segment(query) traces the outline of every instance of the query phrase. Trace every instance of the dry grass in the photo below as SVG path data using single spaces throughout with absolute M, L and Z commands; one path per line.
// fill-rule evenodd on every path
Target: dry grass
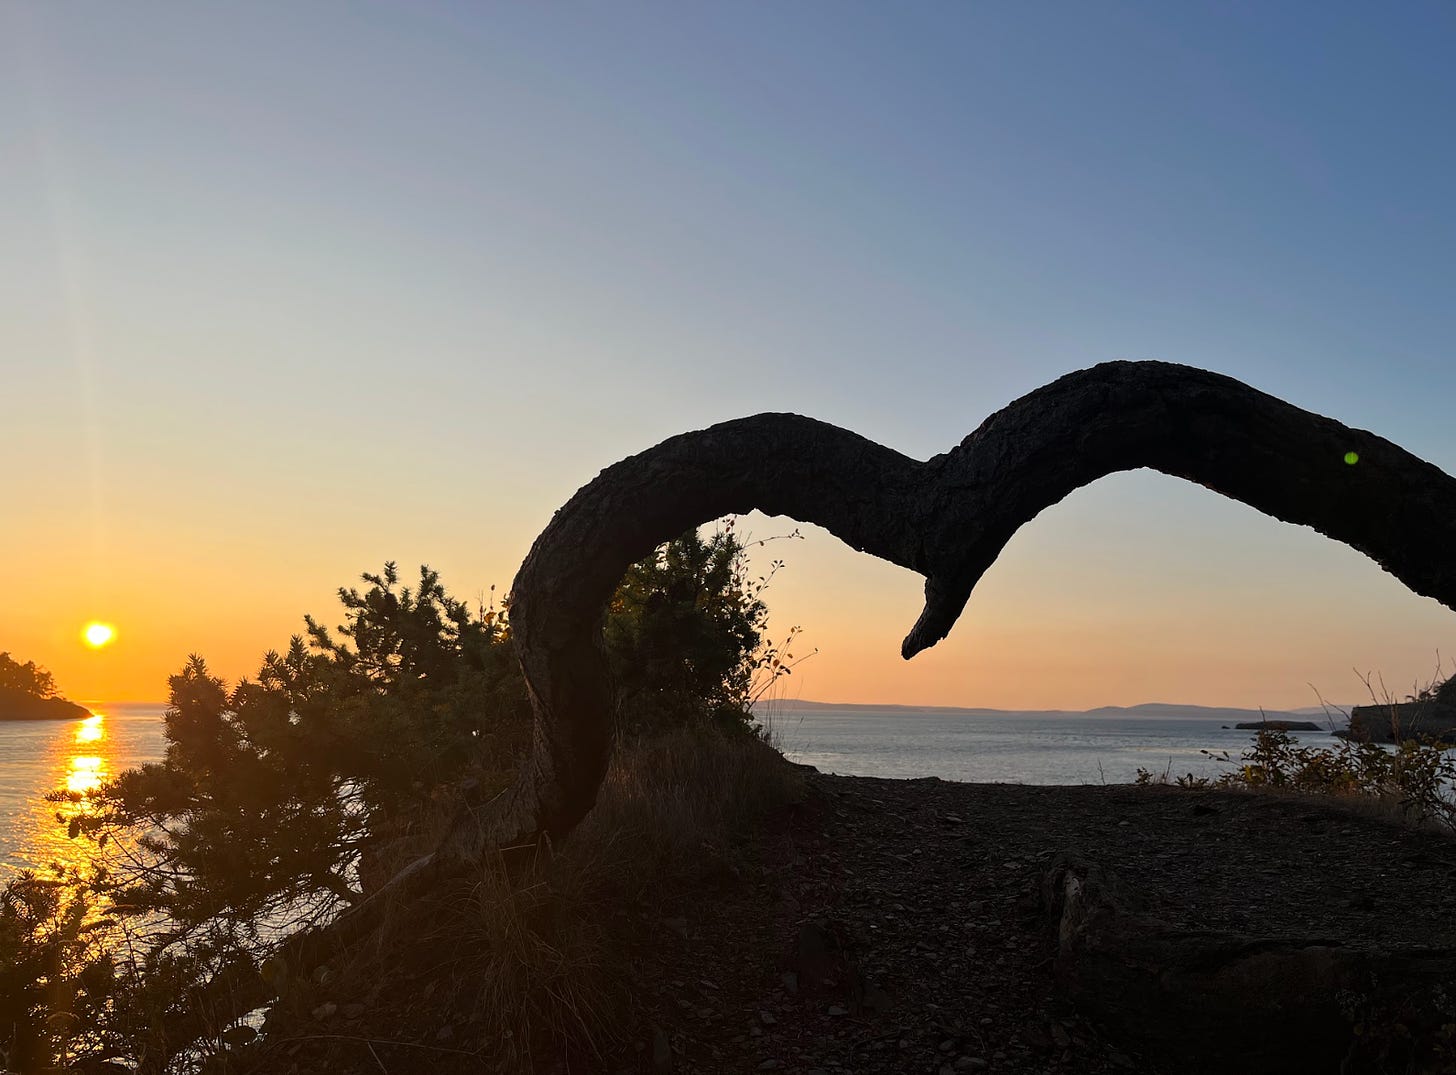
M 594 810 L 565 844 L 544 850 L 530 868 L 511 874 L 497 860 L 425 902 L 396 907 L 382 936 L 350 957 L 326 982 L 305 983 L 279 1007 L 288 1009 L 272 1039 L 288 1039 L 296 1051 L 286 1064 L 268 1062 L 256 1071 L 300 1070 L 298 1044 L 327 1051 L 310 1058 L 335 1070 L 367 1069 L 359 1042 L 385 1057 L 384 1040 L 430 1048 L 431 1070 L 529 1071 L 565 1061 L 568 1070 L 591 1070 L 600 1050 L 617 1041 L 631 1013 L 630 947 L 656 932 L 667 909 L 736 873 L 754 830 L 774 811 L 803 797 L 803 776 L 770 746 L 750 737 L 691 728 L 623 746 L 617 751 Z M 362 1003 L 370 1040 L 335 1032 L 349 1028 L 318 1024 L 311 1014 L 330 1001 L 341 1011 Z
M 597 805 L 573 837 L 566 854 L 591 871 L 614 874 L 619 893 L 640 898 L 655 889 L 703 880 L 732 866 L 734 845 L 769 812 L 802 798 L 805 785 L 800 770 L 788 763 L 768 744 L 746 735 L 725 735 L 714 731 L 681 729 L 619 749 L 604 781 Z

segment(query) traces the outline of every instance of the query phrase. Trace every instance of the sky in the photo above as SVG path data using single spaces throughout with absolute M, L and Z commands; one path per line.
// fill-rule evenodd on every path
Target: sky
M 232 681 L 299 630 L 305 611 L 337 623 L 336 589 L 388 561 L 432 565 L 461 598 L 502 591 L 551 513 L 604 466 L 678 432 L 761 411 L 798 411 L 849 428 L 920 459 L 947 450 L 997 408 L 1066 372 L 1110 359 L 1164 359 L 1212 369 L 1395 442 L 1455 473 L 1456 141 L 1456 10 L 1446 4 L 463 4 L 44 4 L 0 0 L 0 537 L 0 648 L 47 666 L 70 697 L 111 701 L 165 699 L 167 678 L 194 651 Z M 1278 708 L 1364 699 L 1363 673 L 1403 694 L 1456 652 L 1456 618 L 1349 549 L 1177 480 L 1144 471 L 1105 478 L 1042 514 L 1013 539 L 946 642 L 906 664 L 898 642 L 920 611 L 921 579 L 803 527 L 804 540 L 764 547 L 787 562 L 766 595 L 777 631 L 797 624 L 807 653 L 783 693 L 812 700 L 1066 709 L 1156 701 Z M 79 637 L 93 618 L 117 625 L 116 642 L 93 652 Z M 751 517 L 742 526 L 762 537 L 792 531 L 792 521 Z

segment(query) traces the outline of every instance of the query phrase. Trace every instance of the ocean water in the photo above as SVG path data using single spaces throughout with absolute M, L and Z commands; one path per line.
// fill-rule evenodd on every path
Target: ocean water
M 799 707 L 787 702 L 765 708 L 761 717 L 788 758 L 836 774 L 895 778 L 936 777 L 963 782 L 1051 785 L 1133 782 L 1140 768 L 1157 774 L 1215 776 L 1233 767 L 1216 759 L 1225 753 L 1236 762 L 1256 733 L 1233 728 L 1236 723 L 1261 719 L 1258 711 L 1201 709 L 1197 707 L 1149 706 L 1088 712 L 1008 712 L 890 707 Z M 1334 743 L 1322 715 L 1270 713 L 1269 718 L 1317 722 L 1322 730 L 1294 734 L 1299 741 L 1313 746 Z
M 1157 773 L 1214 775 L 1227 768 L 1200 751 L 1226 752 L 1236 760 L 1254 733 L 1231 728 L 1238 721 L 1260 719 L 1257 711 L 1151 706 L 1083 713 L 1033 713 L 776 703 L 757 710 L 789 757 L 827 772 L 897 778 L 937 776 L 947 780 L 1041 784 L 1129 783 L 1140 767 Z M 80 863 L 89 844 L 67 839 L 65 828 L 54 820 L 57 806 L 44 800 L 45 792 L 62 787 L 82 794 L 130 767 L 161 758 L 163 705 L 95 705 L 89 721 L 0 722 L 0 881 L 20 869 Z M 1328 731 L 1301 733 L 1301 739 L 1316 744 L 1329 741 Z M 1322 723 L 1322 718 L 1292 715 Z
M 161 758 L 163 751 L 162 723 L 163 705 L 87 703 L 94 716 L 83 720 L 18 721 L 0 722 L 0 882 L 24 868 L 46 868 L 52 863 L 80 865 L 90 845 L 83 839 L 68 840 L 65 828 L 54 819 L 59 806 L 44 800 L 46 792 L 63 788 L 83 795 L 128 768 Z

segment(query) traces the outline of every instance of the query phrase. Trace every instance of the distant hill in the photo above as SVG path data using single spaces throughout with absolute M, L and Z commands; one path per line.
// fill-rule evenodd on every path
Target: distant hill
M 1105 706 L 1087 710 L 1036 710 L 1032 711 L 979 708 L 860 703 L 837 703 L 796 700 L 772 702 L 765 708 L 775 712 L 812 712 L 825 710 L 874 713 L 930 713 L 946 715 L 1017 717 L 1063 715 L 1068 716 L 1149 717 L 1161 719 L 1188 719 L 1217 720 L 1229 724 L 1262 720 L 1319 720 L 1326 713 L 1322 707 L 1307 707 L 1289 711 L 1248 709 L 1165 703 L 1145 703 L 1129 707 Z M 1337 724 L 1344 724 L 1343 716 L 1336 707 L 1331 707 L 1330 714 Z
M 0 687 L 0 721 L 16 721 L 84 718 L 93 715 L 85 707 L 58 697 L 41 698 L 15 688 Z

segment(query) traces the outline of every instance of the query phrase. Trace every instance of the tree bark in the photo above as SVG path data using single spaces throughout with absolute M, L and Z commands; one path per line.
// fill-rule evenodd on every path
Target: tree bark
M 906 659 L 946 637 L 978 581 L 1020 526 L 1073 491 L 1111 473 L 1145 467 L 1187 479 L 1287 522 L 1304 525 L 1365 553 L 1414 591 L 1456 607 L 1456 479 L 1378 436 L 1308 412 L 1223 375 L 1160 362 L 1113 362 L 1070 374 L 1004 407 L 949 452 L 921 463 L 836 426 L 791 414 L 763 414 L 680 435 L 607 468 L 563 505 L 534 544 L 513 584 L 510 610 L 516 647 L 535 710 L 534 748 L 513 789 L 462 814 L 439 849 L 437 865 L 477 862 L 488 849 L 564 837 L 593 805 L 609 756 L 611 691 L 600 643 L 603 608 L 629 565 L 687 529 L 725 515 L 757 510 L 823 526 L 849 545 L 925 575 L 926 606 L 901 646 Z

